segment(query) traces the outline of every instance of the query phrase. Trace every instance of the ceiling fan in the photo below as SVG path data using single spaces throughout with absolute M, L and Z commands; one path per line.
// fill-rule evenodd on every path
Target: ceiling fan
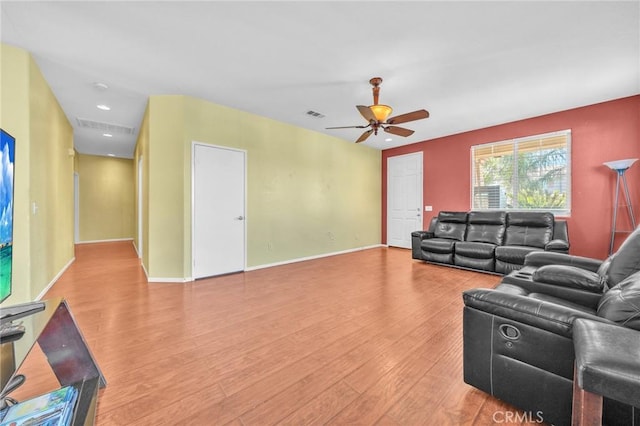
M 362 116 L 368 121 L 368 125 L 352 126 L 330 127 L 325 129 L 361 128 L 365 129 L 371 127 L 367 130 L 355 141 L 358 143 L 365 141 L 371 134 L 377 135 L 380 128 L 389 133 L 404 137 L 412 135 L 415 131 L 394 125 L 427 118 L 429 118 L 429 112 L 423 109 L 399 115 L 393 117 L 389 117 L 392 111 L 391 107 L 378 103 L 380 87 L 379 87 L 383 80 L 379 77 L 374 77 L 369 81 L 373 88 L 373 105 L 368 106 L 358 105 L 356 107 Z

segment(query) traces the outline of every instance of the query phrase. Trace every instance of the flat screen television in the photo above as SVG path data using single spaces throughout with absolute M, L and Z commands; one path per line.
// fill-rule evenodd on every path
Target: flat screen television
M 0 302 L 4 301 L 11 294 L 12 288 L 12 259 L 13 225 L 14 185 L 15 142 L 15 139 L 9 134 L 0 128 L 0 152 L 1 156 L 0 161 Z

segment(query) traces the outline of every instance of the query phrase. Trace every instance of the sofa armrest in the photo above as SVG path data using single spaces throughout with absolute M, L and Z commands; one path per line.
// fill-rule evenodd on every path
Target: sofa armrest
M 569 248 L 569 244 L 567 241 L 560 239 L 554 239 L 545 245 L 544 249 L 547 251 L 566 253 L 568 252 Z
M 563 253 L 536 251 L 526 255 L 524 265 L 538 267 L 548 265 L 561 265 L 572 266 L 594 272 L 597 272 L 603 261 L 598 259 L 589 258 L 580 256 L 576 256 Z
M 568 232 L 568 228 L 566 220 L 558 219 L 554 219 L 554 227 L 552 239 L 559 239 L 567 242 L 568 244 L 569 239 Z
M 434 237 L 434 233 L 429 231 L 413 231 L 411 234 L 412 258 L 418 260 L 423 260 L 422 255 L 421 242 L 425 239 L 429 239 Z
M 417 237 L 415 238 L 419 238 L 421 240 L 425 239 L 434 238 L 434 234 L 433 232 L 425 231 L 413 231 L 411 234 L 412 238 Z
M 553 264 L 541 266 L 535 270 L 532 276 L 533 281 L 582 290 L 602 295 L 606 283 L 606 279 L 600 276 L 595 272 L 573 266 L 565 265 Z
M 579 310 L 545 301 L 531 298 L 525 296 L 488 289 L 477 288 L 463 292 L 463 299 L 465 306 L 484 312 L 542 329 L 568 338 L 572 338 L 573 322 L 578 318 L 584 318 L 606 323 L 615 324 L 611 321 Z

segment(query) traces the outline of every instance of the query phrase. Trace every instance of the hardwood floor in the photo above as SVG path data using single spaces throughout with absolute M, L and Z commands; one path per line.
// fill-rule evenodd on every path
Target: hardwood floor
M 465 384 L 462 379 L 462 291 L 472 287 L 495 287 L 500 277 L 414 262 L 408 250 L 389 248 L 372 249 L 266 269 L 179 284 L 147 283 L 131 242 L 77 245 L 76 260 L 44 298 L 64 296 L 109 384 L 100 392 L 97 425 L 258 425 L 279 424 L 448 425 L 523 424 L 522 413 Z M 40 351 L 20 368 L 29 379 L 13 396 L 20 399 L 54 389 L 58 384 Z

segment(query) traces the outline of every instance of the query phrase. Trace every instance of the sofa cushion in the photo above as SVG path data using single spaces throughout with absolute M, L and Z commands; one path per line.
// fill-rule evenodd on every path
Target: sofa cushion
M 444 264 L 452 265 L 454 262 L 454 257 L 453 253 L 437 253 L 425 251 L 423 253 L 423 259 L 430 262 L 434 262 Z
M 473 211 L 468 214 L 468 222 L 467 233 L 465 239 L 467 241 L 489 243 L 501 246 L 505 230 L 506 222 L 506 212 L 502 211 L 479 212 Z
M 553 229 L 554 221 L 554 217 L 552 213 L 546 212 L 507 212 L 507 226 L 521 226 Z
M 612 257 L 611 262 L 607 271 L 607 281 L 609 287 L 613 287 L 635 272 L 640 271 L 640 225 L 636 230 L 629 235 Z
M 450 239 L 432 238 L 434 239 L 427 239 L 422 241 L 421 246 L 422 250 L 435 253 L 453 253 L 455 241 Z
M 553 214 L 544 212 L 509 212 L 507 215 L 507 226 L 505 234 L 504 245 L 508 245 L 527 246 L 543 248 L 552 240 L 554 219 Z
M 495 262 L 493 258 L 477 258 L 462 256 L 456 253 L 454 256 L 454 264 L 459 267 L 472 269 L 482 271 L 495 272 Z
M 468 213 L 468 223 L 483 224 L 506 224 L 506 211 L 472 211 Z
M 604 277 L 600 277 L 597 273 L 577 267 L 566 265 L 552 265 L 539 266 L 535 271 L 532 276 L 533 281 L 557 285 L 584 290 L 596 293 L 602 293 L 605 284 Z
M 640 330 L 640 272 L 636 272 L 621 282 L 615 287 L 607 291 L 602 298 L 598 306 L 597 312 L 598 316 L 605 318 L 630 328 Z
M 466 212 L 439 212 L 438 219 L 434 232 L 435 237 L 440 238 L 444 238 L 461 241 L 464 240 L 466 230 L 467 214 Z
M 523 265 L 526 255 L 534 251 L 540 250 L 541 249 L 536 247 L 516 246 L 497 246 L 495 251 L 495 255 L 496 259 L 501 261 L 513 264 Z
M 467 221 L 468 213 L 466 212 L 442 211 L 438 215 L 438 221 L 442 222 L 457 223 L 465 223 L 465 225 Z
M 464 237 L 466 229 L 466 224 L 454 223 L 443 222 L 439 222 L 436 227 L 434 234 L 437 238 L 445 238 L 460 241 L 464 240 Z
M 456 255 L 474 258 L 483 259 L 491 259 L 494 257 L 494 253 L 496 246 L 493 244 L 477 242 L 460 241 L 455 243 L 455 251 Z

